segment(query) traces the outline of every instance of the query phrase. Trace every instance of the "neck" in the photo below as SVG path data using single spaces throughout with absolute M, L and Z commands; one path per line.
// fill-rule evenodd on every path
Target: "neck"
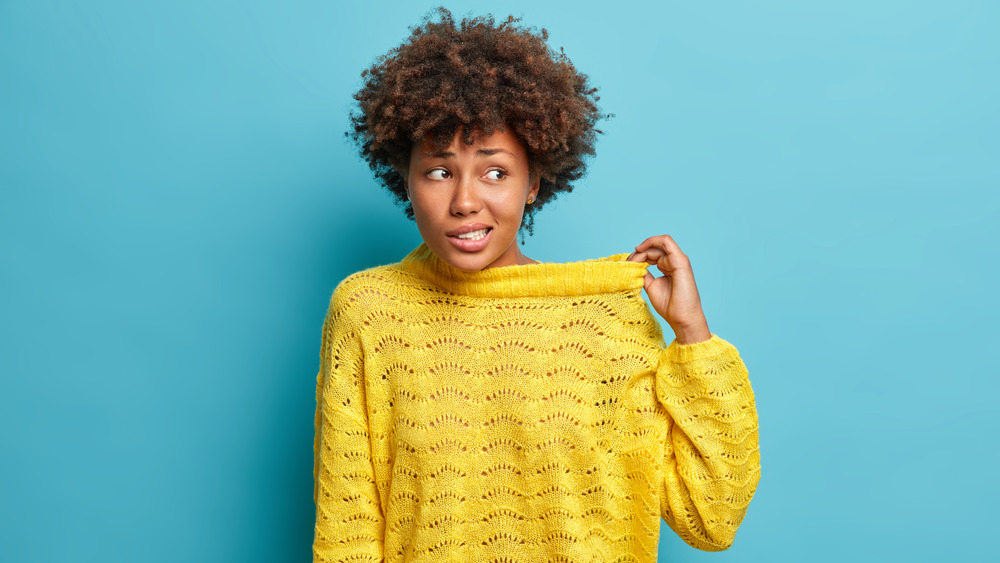
M 517 259 L 517 265 L 521 265 L 540 264 L 540 262 L 530 258 L 525 255 L 519 251 Z

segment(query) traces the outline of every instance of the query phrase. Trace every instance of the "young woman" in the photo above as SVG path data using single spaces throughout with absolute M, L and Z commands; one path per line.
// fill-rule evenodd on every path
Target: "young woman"
M 443 9 L 365 73 L 352 135 L 377 177 L 398 198 L 417 225 L 424 242 L 399 263 L 358 272 L 338 284 L 324 326 L 317 389 L 315 456 L 315 561 L 654 561 L 661 517 L 689 544 L 708 551 L 729 548 L 759 479 L 757 417 L 747 371 L 734 347 L 709 331 L 688 259 L 669 235 L 649 237 L 628 254 L 575 263 L 540 263 L 522 254 L 516 239 L 542 205 L 571 188 L 594 149 L 597 93 L 565 57 L 548 49 L 545 32 L 519 27 L 513 18 L 497 24 L 489 17 L 457 22 Z M 644 288 L 655 310 L 674 330 L 675 340 L 666 347 L 658 324 L 640 295 Z M 652 264 L 664 275 L 655 277 L 646 270 Z

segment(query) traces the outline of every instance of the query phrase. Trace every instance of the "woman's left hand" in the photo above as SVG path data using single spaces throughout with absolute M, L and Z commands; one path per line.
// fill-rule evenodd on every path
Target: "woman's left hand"
M 677 342 L 681 344 L 690 344 L 710 339 L 711 335 L 701 306 L 700 299 L 689 260 L 669 235 L 662 235 L 648 238 L 636 247 L 634 252 L 628 257 L 627 261 L 644 262 L 656 266 L 664 275 L 660 277 L 655 277 L 647 271 L 644 280 L 644 288 L 654 309 L 662 316 L 675 332 Z

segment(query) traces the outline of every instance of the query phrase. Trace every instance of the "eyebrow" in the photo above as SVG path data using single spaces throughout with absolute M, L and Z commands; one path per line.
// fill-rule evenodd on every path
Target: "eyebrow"
M 504 153 L 514 157 L 513 153 L 505 149 L 487 147 L 485 148 L 481 148 L 476 151 L 476 156 L 491 156 L 500 153 Z M 455 157 L 455 153 L 447 151 L 433 151 L 431 152 L 426 152 L 422 154 L 422 158 L 440 158 L 445 159 Z

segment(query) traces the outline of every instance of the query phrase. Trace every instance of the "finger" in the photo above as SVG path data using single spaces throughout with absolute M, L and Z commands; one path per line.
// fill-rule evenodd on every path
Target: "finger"
M 655 239 L 659 238 L 659 236 L 652 237 L 648 237 L 638 245 L 635 247 L 636 251 L 644 251 L 655 243 Z
M 688 257 L 682 253 L 676 252 L 662 252 L 662 250 L 657 258 L 656 265 L 665 273 L 670 270 L 690 268 L 690 262 Z
M 691 270 L 689 258 L 679 248 L 669 235 L 665 235 L 660 239 L 658 249 L 663 253 L 659 256 L 656 264 L 659 270 L 665 274 L 671 273 L 675 270 Z
M 654 265 L 665 253 L 661 248 L 652 247 L 647 250 L 633 253 L 629 258 L 630 261 L 639 262 L 645 262 L 650 265 Z
M 692 296 L 696 301 L 700 301 L 696 284 L 692 269 L 689 261 L 687 257 L 683 255 L 678 258 L 675 253 L 668 259 L 661 260 L 657 265 L 658 269 L 671 281 L 673 289 L 677 291 L 678 295 L 685 295 Z
M 657 269 L 667 277 L 689 279 L 693 284 L 693 271 L 691 267 L 689 259 L 683 255 L 679 256 L 672 254 L 662 257 L 656 264 Z M 682 282 L 683 285 L 688 282 Z
M 666 254 L 674 254 L 683 255 L 683 253 L 677 244 L 670 235 L 666 234 L 648 238 L 635 248 L 636 252 L 648 252 L 651 250 L 656 249 Z
M 647 271 L 644 275 L 643 285 L 644 289 L 648 292 L 649 287 L 653 282 L 655 280 L 654 276 Z
M 674 252 L 674 253 L 683 254 L 680 248 L 675 241 L 670 235 L 662 235 L 660 242 L 662 243 L 665 250 L 669 253 Z
M 650 273 L 648 278 L 644 278 L 644 287 L 651 303 L 658 310 L 665 312 L 666 304 L 670 301 L 673 289 L 673 284 L 671 278 L 667 276 L 656 277 Z
M 667 234 L 647 238 L 634 249 L 637 251 L 644 251 L 651 247 L 658 247 L 664 249 L 664 251 L 675 251 L 680 252 L 680 248 L 671 236 Z
M 628 260 L 632 262 L 645 262 L 651 266 L 656 263 L 662 251 L 658 249 L 652 249 L 642 252 L 634 252 L 628 256 Z M 655 252 L 655 256 L 650 256 L 650 252 Z

